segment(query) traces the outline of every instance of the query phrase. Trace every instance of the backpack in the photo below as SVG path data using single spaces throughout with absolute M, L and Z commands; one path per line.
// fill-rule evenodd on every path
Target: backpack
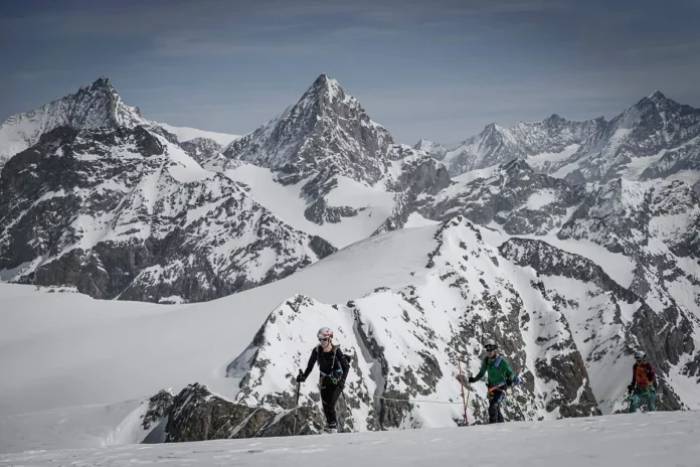
M 333 361 L 331 364 L 331 374 L 325 373 L 321 369 L 321 359 L 320 357 L 316 359 L 318 366 L 318 371 L 321 375 L 321 378 L 329 378 L 334 385 L 343 377 L 343 367 L 340 363 L 340 361 L 335 358 L 337 352 L 340 347 L 339 345 L 333 345 Z M 342 354 L 349 366 L 352 357 L 346 352 L 341 350 Z M 318 355 L 321 355 L 322 350 L 320 344 L 317 348 Z

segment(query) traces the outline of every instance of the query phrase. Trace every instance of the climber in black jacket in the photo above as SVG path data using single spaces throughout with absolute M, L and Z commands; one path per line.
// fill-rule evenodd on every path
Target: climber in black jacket
M 340 348 L 332 344 L 333 333 L 331 329 L 323 327 L 318 332 L 319 345 L 313 349 L 305 372 L 299 371 L 297 382 L 304 382 L 313 369 L 314 365 L 318 361 L 320 374 L 319 383 L 324 414 L 327 422 L 326 432 L 337 432 L 337 420 L 335 408 L 336 403 L 344 387 L 349 370 L 349 365 L 345 356 Z

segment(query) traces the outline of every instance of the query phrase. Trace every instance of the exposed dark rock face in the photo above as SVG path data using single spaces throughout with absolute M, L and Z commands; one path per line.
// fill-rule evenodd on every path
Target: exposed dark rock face
M 194 159 L 203 166 L 210 162 L 219 158 L 223 158 L 222 154 L 223 147 L 214 140 L 200 137 L 180 143 L 180 146 Z
M 172 409 L 174 401 L 174 397 L 169 391 L 162 390 L 150 398 L 148 404 L 148 408 L 142 419 L 142 427 L 146 430 L 152 427 L 156 423 L 160 422 L 162 419 L 166 418 Z
M 671 367 L 678 365 L 682 357 L 687 354 L 691 355 L 696 350 L 693 339 L 693 328 L 692 319 L 675 307 L 671 307 L 660 313 L 655 313 L 650 307 L 642 307 L 636 315 L 629 329 L 629 333 L 641 348 L 645 349 L 649 359 L 662 375 L 669 373 Z M 660 380 L 658 407 L 662 410 L 678 410 L 684 407 L 673 389 L 662 376 Z
M 352 217 L 358 214 L 357 210 L 348 206 L 342 206 L 338 207 L 334 206 L 328 206 L 324 198 L 319 198 L 304 211 L 304 215 L 307 219 L 320 225 L 324 224 L 325 222 L 334 223 L 339 223 L 343 217 Z
M 388 190 L 395 192 L 395 206 L 392 214 L 375 233 L 383 232 L 402 228 L 406 223 L 410 215 L 416 211 L 419 205 L 418 198 L 422 195 L 427 194 L 432 195 L 449 186 L 451 182 L 449 175 L 445 166 L 429 157 L 425 153 L 401 145 L 394 145 L 391 152 L 395 159 L 401 162 L 401 170 L 399 176 L 394 180 L 390 180 L 387 184 Z
M 294 410 L 274 412 L 263 408 L 253 408 L 231 402 L 211 393 L 205 386 L 195 383 L 188 386 L 175 396 L 169 399 L 162 397 L 163 391 L 151 398 L 148 412 L 143 420 L 143 427 L 149 429 L 151 420 L 156 418 L 166 420 L 164 428 L 157 426 L 153 430 L 162 429 L 163 442 L 181 442 L 239 438 L 297 435 L 311 434 L 320 432 L 323 425 L 316 415 L 305 406 Z M 154 439 L 153 432 L 144 440 Z
M 585 257 L 575 254 L 565 252 L 543 241 L 517 238 L 512 238 L 497 248 L 502 256 L 520 266 L 530 266 L 542 274 L 553 276 L 563 276 L 594 284 L 602 289 L 613 291 L 617 297 L 631 303 L 640 298 L 615 282 L 603 271 L 601 267 Z
M 450 185 L 450 177 L 444 165 L 436 163 L 422 153 L 398 145 L 393 147 L 392 154 L 396 154 L 396 158 L 402 162 L 401 171 L 396 183 L 390 187 L 394 191 L 409 192 L 415 195 L 419 193 L 434 194 Z
M 334 253 L 338 250 L 328 242 L 322 238 L 318 236 L 310 236 L 309 246 L 318 258 L 321 259 Z
M 587 373 L 583 360 L 579 352 L 576 351 L 567 355 L 558 355 L 549 361 L 541 358 L 536 361 L 536 368 L 538 376 L 546 380 L 555 380 L 561 382 L 559 390 L 554 392 L 549 399 L 546 407 L 549 412 L 558 411 L 561 416 L 565 417 L 595 415 L 599 415 L 600 411 L 597 407 L 597 402 L 590 386 L 586 385 L 583 393 L 579 395 L 582 379 Z M 571 347 L 575 347 L 570 339 Z

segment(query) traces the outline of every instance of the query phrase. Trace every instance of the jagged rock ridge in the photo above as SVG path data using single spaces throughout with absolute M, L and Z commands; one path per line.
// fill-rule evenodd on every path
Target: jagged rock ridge
M 491 123 L 478 135 L 468 139 L 456 147 L 447 148 L 432 142 L 418 142 L 419 146 L 447 165 L 451 175 L 455 176 L 474 169 L 482 169 L 518 158 L 527 160 L 529 164 L 538 170 L 560 177 L 566 177 L 576 183 L 606 181 L 619 177 L 638 179 L 666 177 L 689 170 L 697 171 L 700 166 L 700 110 L 677 103 L 657 90 L 609 121 L 601 118 L 581 122 L 569 121 L 555 114 L 540 122 L 520 123 L 508 129 Z

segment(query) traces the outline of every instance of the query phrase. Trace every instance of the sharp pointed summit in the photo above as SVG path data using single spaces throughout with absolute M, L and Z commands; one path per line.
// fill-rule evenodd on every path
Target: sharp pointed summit
M 113 87 L 109 78 L 110 77 L 103 76 L 99 77 L 91 84 L 90 88 L 113 88 Z
M 327 98 L 330 102 L 337 101 L 358 102 L 353 96 L 348 95 L 338 81 L 325 74 L 321 74 L 314 82 L 307 92 L 311 93 L 315 92 L 319 95 Z
M 653 101 L 660 101 L 667 100 L 667 98 L 660 90 L 656 90 L 648 96 L 649 99 Z
M 321 172 L 342 175 L 371 184 L 380 179 L 385 170 L 385 158 L 388 148 L 394 141 L 385 128 L 371 120 L 358 101 L 344 90 L 338 82 L 322 73 L 304 93 L 297 103 L 276 118 L 227 147 L 223 154 L 230 158 L 252 162 L 284 173 L 288 181 L 293 182 Z
M 684 106 L 669 98 L 659 90 L 655 90 L 654 92 L 644 97 L 625 112 L 635 114 L 640 113 L 644 114 L 647 113 L 655 113 L 662 110 L 667 111 L 677 111 Z

